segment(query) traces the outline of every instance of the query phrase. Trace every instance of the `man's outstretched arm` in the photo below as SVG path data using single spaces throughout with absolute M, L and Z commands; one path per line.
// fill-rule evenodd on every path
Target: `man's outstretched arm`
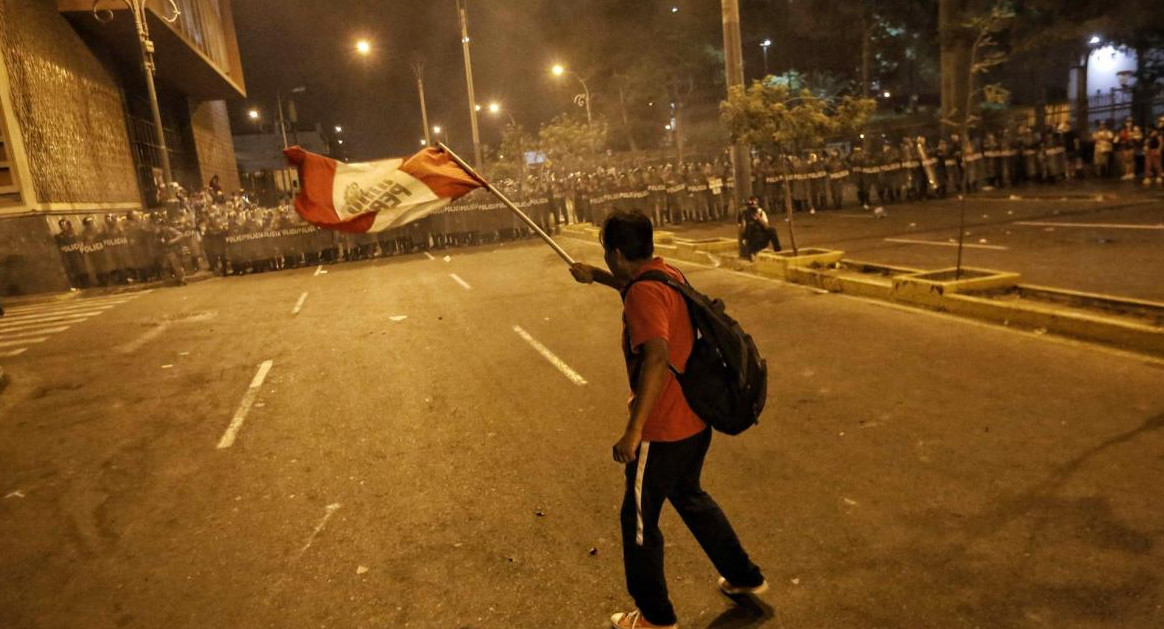
M 576 262 L 570 267 L 570 271 L 577 282 L 586 284 L 597 283 L 619 290 L 622 288 L 621 283 L 609 272 L 581 262 Z

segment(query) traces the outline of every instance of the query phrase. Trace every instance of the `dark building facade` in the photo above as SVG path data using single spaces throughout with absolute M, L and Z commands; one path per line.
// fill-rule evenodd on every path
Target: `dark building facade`
M 147 209 L 157 204 L 162 161 L 150 112 L 133 17 L 120 0 L 99 2 L 96 14 L 92 0 L 0 0 L 0 296 L 64 290 L 70 287 L 54 237 L 63 218 L 80 227 L 82 217 Z M 225 190 L 240 187 L 225 100 L 246 97 L 230 0 L 176 0 L 177 19 L 168 1 L 147 0 L 146 18 L 155 47 L 158 96 L 175 181 L 189 189 L 201 188 L 216 174 Z

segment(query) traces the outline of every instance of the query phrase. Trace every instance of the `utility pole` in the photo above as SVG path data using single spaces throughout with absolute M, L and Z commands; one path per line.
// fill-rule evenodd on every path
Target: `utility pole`
M 735 86 L 743 86 L 744 80 L 739 4 L 738 0 L 722 0 L 723 32 L 726 84 L 729 90 Z M 732 143 L 732 159 L 737 202 L 752 196 L 751 165 L 751 155 L 750 146 L 739 143 Z
M 411 65 L 416 79 L 422 117 L 422 122 L 424 133 L 425 146 L 432 146 L 430 131 L 427 114 L 426 103 L 423 80 L 423 62 L 417 60 Z
M 461 27 L 462 41 L 468 96 L 474 154 L 474 165 L 477 170 L 482 170 L 482 153 L 480 141 L 472 72 L 470 50 L 470 41 L 467 23 L 467 0 L 457 0 L 457 5 Z

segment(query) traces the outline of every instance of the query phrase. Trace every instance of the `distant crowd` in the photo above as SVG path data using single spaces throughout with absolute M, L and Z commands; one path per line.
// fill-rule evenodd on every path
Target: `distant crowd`
M 56 239 L 71 286 L 78 288 L 168 280 L 184 282 L 187 275 L 202 271 L 233 275 L 405 254 L 419 251 L 527 238 L 532 231 L 491 195 L 479 190 L 421 221 L 385 232 L 357 235 L 316 229 L 300 220 L 288 201 L 276 207 L 258 207 L 241 190 L 227 196 L 215 180 L 193 194 L 178 188 L 173 208 L 166 212 L 93 215 L 82 218 L 79 231 L 70 219 L 61 219 Z M 1160 158 L 1164 147 L 1164 120 L 1161 116 L 1156 126 L 1143 131 L 1129 120 L 1116 130 L 1101 122 L 1090 134 L 1078 134 L 1067 124 L 1036 130 L 1026 126 L 964 140 L 955 134 L 938 139 L 915 136 L 869 141 L 848 151 L 838 147 L 782 155 L 758 154 L 752 163 L 752 191 L 768 213 L 825 211 L 854 203 L 861 209 L 1031 183 L 1053 185 L 1076 178 L 1116 179 L 1148 185 L 1164 185 Z M 597 164 L 571 173 L 544 168 L 517 180 L 494 182 L 544 230 L 552 234 L 562 225 L 580 222 L 599 224 L 613 210 L 641 211 L 657 226 L 702 222 L 736 222 L 744 202 L 737 195 L 730 161 L 725 157 L 637 166 Z

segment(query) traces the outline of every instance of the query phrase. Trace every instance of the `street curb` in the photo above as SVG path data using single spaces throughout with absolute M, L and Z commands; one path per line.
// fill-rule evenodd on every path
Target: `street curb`
M 671 236 L 671 244 L 655 244 L 659 253 L 685 261 L 726 268 L 817 288 L 825 291 L 862 297 L 1013 327 L 1026 328 L 1040 334 L 1049 333 L 1157 356 L 1164 356 L 1164 304 L 1116 296 L 1021 284 L 1021 274 L 994 270 L 962 268 L 967 277 L 950 279 L 953 269 L 923 270 L 847 260 L 841 251 L 800 249 L 801 255 L 759 253 L 755 264 L 743 265 L 727 246 L 736 244 L 733 239 L 722 238 L 693 241 Z M 587 229 L 562 230 L 564 236 L 589 240 Z

